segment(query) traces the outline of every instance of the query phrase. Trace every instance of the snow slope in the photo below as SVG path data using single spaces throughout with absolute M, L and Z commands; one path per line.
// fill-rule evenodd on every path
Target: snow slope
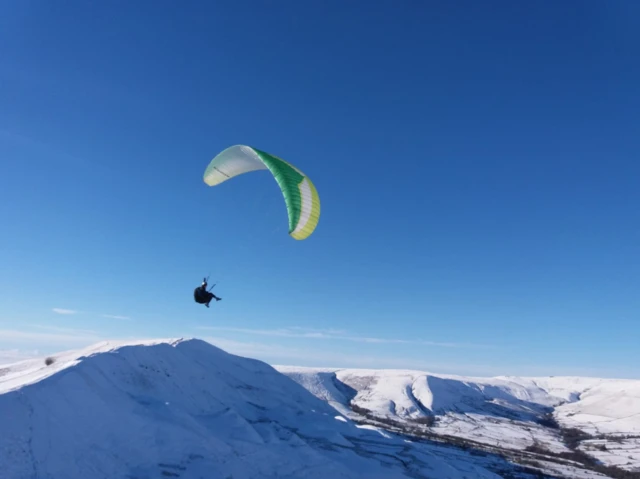
M 143 479 L 174 477 L 183 479 L 318 478 L 499 478 L 505 470 L 513 477 L 528 477 L 500 456 L 480 454 L 429 442 L 412 441 L 372 426 L 360 426 L 341 415 L 329 404 L 345 405 L 356 390 L 341 385 L 320 371 L 312 376 L 291 374 L 317 393 L 324 392 L 321 400 L 295 381 L 262 362 L 231 355 L 203 341 L 193 339 L 134 342 L 105 342 L 78 352 L 67 352 L 54 356 L 55 362 L 47 367 L 42 357 L 0 368 L 0 476 L 15 479 L 91 479 L 112 478 Z M 557 464 L 554 469 L 568 477 L 591 478 L 603 476 Z
M 547 414 L 552 413 L 561 426 L 580 429 L 594 435 L 603 434 L 619 436 L 609 439 L 607 452 L 587 445 L 582 449 L 607 464 L 633 469 L 640 468 L 640 438 L 620 438 L 620 435 L 637 434 L 640 430 L 640 381 L 573 377 L 528 378 L 512 377 L 479 378 L 437 374 L 408 370 L 321 369 L 275 366 L 280 371 L 298 382 L 318 397 L 340 406 L 339 410 L 346 415 L 351 403 L 361 413 L 363 408 L 375 416 L 414 424 L 416 419 L 432 416 L 438 419 L 430 431 L 444 436 L 454 436 L 498 447 L 519 450 L 532 446 L 541 446 L 555 453 L 571 453 L 557 430 L 549 425 Z M 349 387 L 353 392 L 349 398 L 334 392 Z M 312 378 L 322 374 L 322 384 L 332 384 L 331 388 L 323 388 Z
M 537 387 L 552 397 L 562 400 L 562 404 L 556 408 L 557 415 L 560 421 L 570 427 L 579 427 L 593 434 L 608 433 L 640 434 L 640 380 L 607 379 L 574 377 L 550 377 L 546 378 L 504 378 L 529 387 Z

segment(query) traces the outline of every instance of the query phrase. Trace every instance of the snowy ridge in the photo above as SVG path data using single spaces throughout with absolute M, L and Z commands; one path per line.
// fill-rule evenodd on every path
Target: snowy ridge
M 134 345 L 145 346 L 150 346 L 165 343 L 172 345 L 177 344 L 178 340 L 157 340 L 113 341 L 103 341 L 82 350 L 65 352 L 50 357 L 54 360 L 52 365 L 47 366 L 41 358 L 24 360 L 16 363 L 0 366 L 0 394 L 43 380 L 69 367 L 75 366 L 83 359 L 93 354 L 111 352 L 121 347 Z
M 409 439 L 373 426 L 360 426 L 338 413 L 330 404 L 344 405 L 356 394 L 355 389 L 333 379 L 333 373 L 291 374 L 324 397 L 320 399 L 296 382 L 263 362 L 231 355 L 202 340 L 180 340 L 104 343 L 76 352 L 66 352 L 53 356 L 54 362 L 47 366 L 43 358 L 6 365 L 0 372 L 0 469 L 2 477 L 14 479 L 100 479 L 113 478 L 144 479 L 173 477 L 182 479 L 315 478 L 453 478 L 498 478 L 507 472 L 512 477 L 532 477 L 521 468 L 494 454 L 479 454 L 440 444 Z M 544 468 L 555 477 L 597 478 L 602 476 L 573 466 L 553 463 Z
M 480 378 L 438 374 L 408 370 L 324 369 L 274 366 L 280 371 L 297 381 L 315 395 L 333 404 L 340 404 L 340 411 L 355 418 L 365 411 L 378 418 L 385 418 L 412 424 L 418 419 L 432 417 L 436 423 L 428 431 L 443 436 L 454 436 L 498 447 L 516 450 L 537 446 L 558 454 L 571 453 L 557 429 L 551 426 L 549 422 L 552 417 L 564 428 L 576 428 L 595 436 L 607 435 L 607 451 L 600 451 L 604 439 L 587 441 L 581 449 L 607 464 L 633 470 L 640 467 L 640 438 L 626 438 L 640 433 L 640 380 L 627 380 L 569 377 L 529 378 L 511 377 Z M 312 377 L 323 373 L 323 383 L 340 384 L 353 390 L 351 400 L 333 392 L 332 388 L 318 389 Z

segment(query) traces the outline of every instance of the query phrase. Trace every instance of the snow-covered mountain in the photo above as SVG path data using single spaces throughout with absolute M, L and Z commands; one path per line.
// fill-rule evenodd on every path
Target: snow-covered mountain
M 418 434 L 408 435 L 392 424 L 362 424 L 353 420 L 352 401 L 405 423 L 433 411 L 448 417 L 450 413 L 498 419 L 506 412 L 530 424 L 559 393 L 549 394 L 550 386 L 530 387 L 525 380 L 496 379 L 491 387 L 470 382 L 463 386 L 451 378 L 428 376 L 423 380 L 414 372 L 329 371 L 283 368 L 285 375 L 263 362 L 231 355 L 204 341 L 193 339 L 101 343 L 87 349 L 19 362 L 0 368 L 0 475 L 3 479 L 170 478 L 192 479 L 299 478 L 530 478 L 540 469 L 550 477 L 607 478 L 570 460 L 521 451 L 505 454 L 485 448 L 434 441 Z M 594 401 L 587 404 L 591 415 L 600 406 Z M 609 383 L 601 382 L 590 386 L 590 391 Z M 446 429 L 448 424 L 439 422 L 434 428 Z M 429 428 L 419 423 L 417 433 Z M 491 391 L 491 400 L 487 401 L 485 391 Z M 587 395 L 587 387 L 576 394 Z
M 581 451 L 606 465 L 619 467 L 629 471 L 640 471 L 640 381 L 573 377 L 524 378 L 518 377 L 479 378 L 437 374 L 407 370 L 328 369 L 274 366 L 281 372 L 289 376 L 317 397 L 326 401 L 342 414 L 353 419 L 373 423 L 413 426 L 417 423 L 429 424 L 424 435 L 466 439 L 473 444 L 478 443 L 510 450 L 546 450 L 553 454 L 569 456 L 576 451 Z

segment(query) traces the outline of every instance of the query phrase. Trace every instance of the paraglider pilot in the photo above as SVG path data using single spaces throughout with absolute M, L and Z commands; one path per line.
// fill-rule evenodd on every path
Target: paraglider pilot
M 204 278 L 202 284 L 194 290 L 194 299 L 197 303 L 201 304 L 205 304 L 206 307 L 208 307 L 211 300 L 215 298 L 217 302 L 222 299 L 207 290 L 207 280 L 208 279 Z

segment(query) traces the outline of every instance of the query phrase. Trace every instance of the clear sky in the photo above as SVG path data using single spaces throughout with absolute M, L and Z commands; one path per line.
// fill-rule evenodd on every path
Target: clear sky
M 169 2 L 165 1 L 51 2 L 39 1 L 0 4 L 0 361 L 80 347 L 108 338 L 202 337 L 232 352 L 280 364 L 350 367 L 391 367 L 476 375 L 587 375 L 640 378 L 640 28 L 640 3 L 632 1 L 537 2 L 459 1 L 346 2 L 252 1 Z M 213 155 L 233 144 L 250 144 L 293 162 L 316 183 L 322 204 L 320 223 L 312 237 L 299 243 L 288 236 L 286 209 L 278 185 L 267 172 L 251 173 L 210 189 L 201 177 Z M 208 273 L 221 300 L 208 309 L 193 302 L 193 290 Z

